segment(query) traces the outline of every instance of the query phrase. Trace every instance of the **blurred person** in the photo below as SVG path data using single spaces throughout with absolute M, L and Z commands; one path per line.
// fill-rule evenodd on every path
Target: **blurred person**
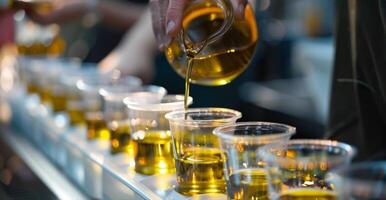
M 100 20 L 102 24 L 119 30 L 126 31 L 139 17 L 146 7 L 143 3 L 148 2 L 144 0 L 142 1 L 119 1 L 97 0 L 57 0 L 52 2 L 53 9 L 45 12 L 40 12 L 28 3 L 19 3 L 18 7 L 24 9 L 29 17 L 34 21 L 40 24 L 45 25 L 55 23 L 61 24 L 72 21 L 78 20 L 82 17 L 88 14 L 92 14 Z
M 335 66 L 334 68 L 331 98 L 330 103 L 330 117 L 326 137 L 332 138 L 352 144 L 358 148 L 357 160 L 386 160 L 386 1 L 382 0 L 374 1 L 349 0 L 345 1 L 336 1 L 338 12 L 337 16 Z

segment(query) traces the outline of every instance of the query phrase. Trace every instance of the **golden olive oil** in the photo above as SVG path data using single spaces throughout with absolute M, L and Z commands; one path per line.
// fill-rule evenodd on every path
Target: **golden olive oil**
M 51 104 L 54 112 L 61 112 L 66 110 L 67 104 L 67 99 L 65 95 L 64 94 L 58 95 L 53 94 L 52 96 L 52 100 Z
M 38 90 L 39 90 L 38 86 L 34 83 L 28 83 L 27 86 L 27 90 L 28 94 L 38 94 Z
M 191 73 L 190 79 L 192 83 L 215 86 L 224 85 L 228 83 L 240 74 L 248 65 L 254 53 L 257 40 L 257 28 L 254 13 L 249 3 L 245 10 L 245 20 L 235 19 L 230 29 L 220 38 L 216 41 L 210 44 L 204 46 L 200 52 L 193 56 L 192 60 Z M 203 1 L 191 7 L 186 11 L 183 21 L 184 30 L 191 41 L 195 43 L 204 41 L 221 27 L 224 21 L 224 15 L 222 9 L 209 1 Z M 175 38 L 165 51 L 167 59 L 177 73 L 184 77 L 188 74 L 188 69 L 189 51 L 191 51 L 187 45 L 181 45 L 179 40 Z
M 310 189 L 304 188 L 306 189 L 295 189 L 289 190 L 284 192 L 280 195 L 279 200 L 336 200 L 337 198 L 335 194 L 331 191 L 327 190 L 315 189 Z
M 243 170 L 238 170 L 230 174 L 229 178 L 228 189 L 228 193 L 232 200 L 269 200 L 268 188 L 268 184 L 265 171 L 262 169 L 241 169 Z
M 224 165 L 225 159 L 223 155 L 219 149 L 206 148 L 192 148 L 190 149 L 185 149 L 181 156 L 176 160 L 177 184 L 178 182 L 177 191 L 185 195 L 190 195 L 208 193 L 225 193 L 226 189 L 225 181 L 224 176 Z
M 129 125 L 127 121 L 113 121 L 109 123 L 108 127 L 111 135 L 110 136 L 110 152 L 113 154 L 125 152 L 129 154 L 130 155 L 134 155 L 135 153 L 134 145 L 132 139 L 131 141 L 130 129 Z
M 89 112 L 91 113 L 87 113 L 85 118 L 87 127 L 87 138 L 88 140 L 101 139 L 107 140 L 110 139 L 110 133 L 106 123 L 103 117 L 102 113 L 98 112 Z
M 66 109 L 68 115 L 70 120 L 70 123 L 72 126 L 77 125 L 84 125 L 86 124 L 84 111 L 80 103 L 78 102 L 76 102 L 70 101 L 67 106 Z
M 170 131 L 160 131 L 154 130 L 152 131 L 138 131 L 134 133 L 132 139 L 133 139 L 134 149 L 136 149 L 135 158 L 135 171 L 139 173 L 147 175 L 172 173 L 175 172 L 175 167 L 173 155 L 172 148 L 171 136 Z

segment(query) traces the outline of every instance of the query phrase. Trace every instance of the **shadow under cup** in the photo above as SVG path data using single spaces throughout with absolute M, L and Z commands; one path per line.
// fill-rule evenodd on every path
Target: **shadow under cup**
M 295 132 L 296 128 L 283 124 L 264 122 L 243 122 L 232 125 L 216 128 L 213 133 L 220 138 L 221 147 L 227 158 L 226 163 L 225 173 L 227 181 L 227 187 L 228 199 L 240 200 L 249 199 L 268 199 L 268 186 L 266 176 L 264 169 L 264 163 L 257 154 L 257 150 L 263 145 L 275 143 L 286 143 Z
M 169 113 L 165 116 L 169 121 L 172 136 L 174 152 L 174 158 L 176 162 L 176 166 L 177 184 L 176 189 L 179 193 L 190 196 L 195 194 L 216 193 L 225 193 L 226 188 L 224 176 L 224 169 L 225 158 L 220 148 L 218 138 L 213 133 L 214 129 L 220 126 L 233 124 L 241 117 L 241 113 L 234 110 L 222 108 L 203 108 L 199 109 L 192 109 L 177 111 Z

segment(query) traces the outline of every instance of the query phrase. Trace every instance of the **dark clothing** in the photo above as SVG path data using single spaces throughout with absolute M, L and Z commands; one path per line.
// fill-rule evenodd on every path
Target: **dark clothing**
M 382 0 L 362 1 L 364 0 L 355 0 L 357 15 L 355 23 L 355 41 L 352 45 L 350 38 L 352 36 L 350 31 L 349 4 L 350 0 L 345 1 L 336 1 L 338 5 L 335 65 L 332 88 L 332 98 L 330 104 L 330 118 L 327 136 L 340 141 L 354 145 L 358 150 L 357 160 L 377 160 L 386 159 L 386 1 Z

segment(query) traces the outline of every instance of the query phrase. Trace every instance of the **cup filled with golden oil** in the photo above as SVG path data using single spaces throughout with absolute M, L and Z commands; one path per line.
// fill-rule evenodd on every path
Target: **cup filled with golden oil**
M 47 104 L 49 104 L 54 112 L 60 112 L 65 111 L 66 107 L 66 96 L 71 96 L 66 94 L 65 87 L 61 84 L 60 80 L 61 76 L 63 76 L 72 70 L 79 70 L 80 66 L 80 60 L 76 58 L 50 58 L 47 63 L 49 69 L 47 71 L 47 80 L 45 84 L 46 86 L 47 100 Z
M 131 137 L 137 151 L 135 155 L 135 171 L 139 173 L 147 175 L 172 173 L 175 172 L 175 164 L 173 156 L 172 143 L 169 122 L 165 117 L 166 113 L 184 108 L 184 95 L 167 95 L 161 98 L 157 95 L 141 92 L 139 93 L 135 93 L 124 99 L 125 104 L 128 108 L 129 117 L 131 129 Z M 189 97 L 189 104 L 191 104 L 193 100 Z
M 99 111 L 100 106 L 99 97 L 91 99 L 92 103 L 88 103 L 84 101 L 85 93 L 87 94 L 91 93 L 89 91 L 83 92 L 84 87 L 86 87 L 84 83 L 79 84 L 81 80 L 83 80 L 102 77 L 97 70 L 98 69 L 84 67 L 80 68 L 75 68 L 67 70 L 60 76 L 59 81 L 59 86 L 54 94 L 55 102 L 53 102 L 53 110 L 56 112 L 67 112 L 71 126 L 86 126 L 86 121 L 85 116 L 86 112 L 94 112 Z
M 54 1 L 48 0 L 10 0 L 13 4 L 12 6 L 19 10 L 23 9 L 22 11 L 18 11 L 15 15 L 16 33 L 16 43 L 18 48 L 18 52 L 20 55 L 43 56 L 49 55 L 52 56 L 60 56 L 64 52 L 66 45 L 64 38 L 60 34 L 60 26 L 57 24 L 44 25 L 40 25 L 36 23 L 29 19 L 25 12 L 35 12 L 41 15 L 45 15 L 51 12 L 55 9 Z
M 176 164 L 176 170 L 177 180 L 176 191 L 182 194 L 190 196 L 198 194 L 213 193 L 225 193 L 226 187 L 224 172 L 224 166 L 226 158 L 223 152 L 220 148 L 218 137 L 213 134 L 213 130 L 220 126 L 234 124 L 237 119 L 241 118 L 241 113 L 234 110 L 222 108 L 201 108 L 195 109 L 182 110 L 169 113 L 165 116 L 169 121 L 173 142 L 174 156 Z
M 53 111 L 57 112 L 57 107 L 61 107 L 62 111 L 65 109 L 63 101 L 63 97 L 65 96 L 63 88 L 58 80 L 60 79 L 61 74 L 65 74 L 69 69 L 74 69 L 78 68 L 80 64 L 77 59 L 69 58 L 63 58 L 41 57 L 35 57 L 30 59 L 29 58 L 30 75 L 32 87 L 37 87 L 36 90 L 37 94 L 39 94 L 41 102 L 48 106 L 52 107 Z
M 264 167 L 264 163 L 258 155 L 257 149 L 267 144 L 280 143 L 284 144 L 288 142 L 290 138 L 295 132 L 295 128 L 284 124 L 265 122 L 242 122 L 231 125 L 219 127 L 214 130 L 214 134 L 220 138 L 220 145 L 226 156 L 226 162 L 225 175 L 227 183 L 227 193 L 228 199 L 234 200 L 257 199 L 261 200 L 265 199 L 269 200 L 268 183 Z
M 331 179 L 326 175 L 330 172 L 339 168 L 342 169 L 348 167 L 356 151 L 350 145 L 329 140 L 291 140 L 286 144 L 270 144 L 260 148 L 258 154 L 266 164 L 265 167 L 267 173 L 269 190 L 270 194 L 270 199 L 289 200 L 312 200 L 316 199 L 329 200 L 333 200 L 337 199 L 336 187 Z
M 110 133 L 107 125 L 108 123 L 105 118 L 102 108 L 103 100 L 102 96 L 100 96 L 99 91 L 102 87 L 112 86 L 118 86 L 122 83 L 128 87 L 136 87 L 141 85 L 142 83 L 138 78 L 134 77 L 130 77 L 131 82 L 128 82 L 129 78 L 127 77 L 124 79 L 118 76 L 113 73 L 107 74 L 100 74 L 97 70 L 93 76 L 87 75 L 76 81 L 75 85 L 80 97 L 79 101 L 75 101 L 81 105 L 81 111 L 84 117 L 85 122 L 87 130 L 87 139 L 92 140 L 96 139 L 109 140 L 110 138 Z
M 108 128 L 110 132 L 110 151 L 112 154 L 123 153 L 127 153 L 131 156 L 134 156 L 136 152 L 135 146 L 131 138 L 131 131 L 129 122 L 128 115 L 125 104 L 123 102 L 124 98 L 129 97 L 127 96 L 148 92 L 154 95 L 158 95 L 157 99 L 161 99 L 165 96 L 167 92 L 165 88 L 158 86 L 153 85 L 139 86 L 131 86 L 127 82 L 131 82 L 136 79 L 133 77 L 126 77 L 126 84 L 118 84 L 120 85 L 102 87 L 99 91 L 99 94 L 103 97 L 102 108 L 105 119 L 108 124 Z M 131 81 L 127 80 L 131 78 Z
M 90 140 L 98 139 L 105 140 L 109 140 L 110 138 L 110 132 L 108 128 L 102 112 L 98 111 L 94 112 L 88 112 L 85 114 L 85 118 L 87 129 L 87 139 Z
M 183 16 L 183 29 L 178 36 L 170 44 L 164 51 L 168 61 L 176 72 L 183 77 L 188 77 L 192 83 L 213 86 L 217 86 L 227 84 L 240 74 L 247 67 L 253 56 L 258 39 L 257 27 L 254 12 L 251 5 L 248 3 L 245 9 L 245 14 L 243 18 L 238 18 L 234 17 L 230 0 L 194 0 L 189 2 Z

